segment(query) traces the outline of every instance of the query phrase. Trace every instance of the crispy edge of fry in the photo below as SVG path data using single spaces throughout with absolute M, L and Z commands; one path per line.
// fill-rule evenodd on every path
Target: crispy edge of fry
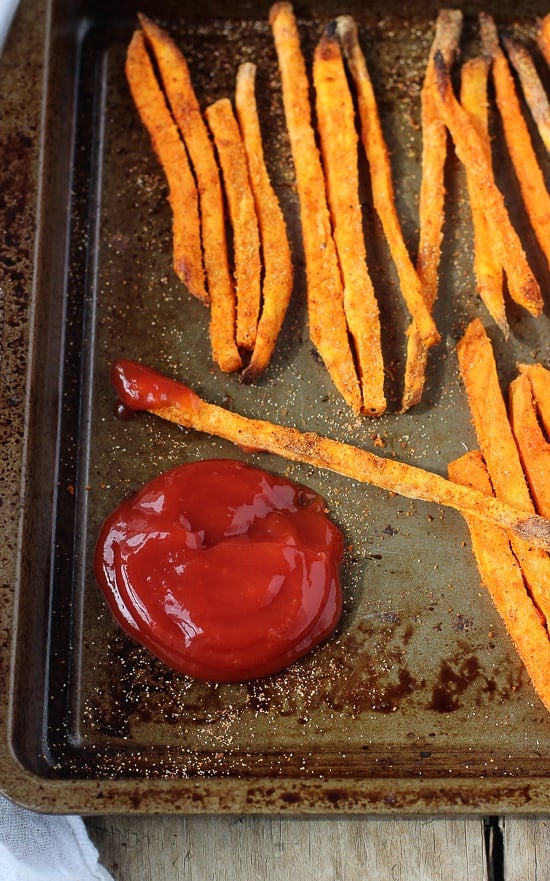
M 472 218 L 474 237 L 474 270 L 479 295 L 491 316 L 506 338 L 509 338 L 509 328 L 506 316 L 504 293 L 504 275 L 501 263 L 493 250 L 493 235 L 484 211 L 483 195 L 474 184 L 470 170 L 466 167 L 466 178 Z M 491 154 L 488 117 L 488 98 L 487 93 L 489 69 L 489 62 L 485 57 L 477 56 L 466 61 L 461 68 L 461 86 L 460 99 L 462 106 L 477 127 L 480 136 L 485 142 L 490 162 Z
M 550 153 L 550 104 L 544 87 L 537 71 L 532 55 L 526 47 L 518 41 L 504 36 L 502 40 L 508 56 L 518 76 L 524 97 L 545 147 Z
M 205 117 L 213 137 L 222 174 L 230 221 L 232 226 L 236 301 L 236 338 L 238 347 L 249 351 L 254 348 L 260 311 L 261 277 L 260 238 L 255 205 L 250 183 L 247 161 L 239 127 L 233 111 L 231 101 L 227 98 L 220 98 L 205 109 Z
M 380 219 L 399 280 L 401 293 L 420 336 L 427 347 L 439 342 L 440 336 L 429 308 L 425 301 L 420 279 L 409 254 L 403 235 L 395 204 L 391 164 L 381 125 L 376 98 L 364 55 L 359 41 L 356 24 L 352 16 L 344 15 L 336 19 L 338 33 L 349 70 L 356 89 L 362 143 L 368 160 L 375 209 Z
M 362 403 L 360 386 L 350 346 L 343 302 L 343 289 L 327 203 L 325 179 L 311 121 L 311 110 L 309 96 L 309 84 L 296 21 L 291 3 L 280 2 L 272 5 L 269 16 L 281 76 L 283 104 L 295 170 L 300 207 L 301 225 L 306 267 L 308 315 L 310 337 L 325 364 L 334 384 L 355 413 L 361 413 Z
M 538 21 L 537 36 L 537 43 L 542 54 L 547 64 L 550 66 L 550 12 Z
M 269 452 L 293 461 L 299 461 L 411 498 L 448 506 L 469 513 L 510 530 L 536 546 L 550 549 L 550 522 L 540 516 L 520 511 L 498 499 L 456 484 L 440 475 L 390 458 L 383 458 L 363 449 L 309 432 L 303 433 L 296 429 L 245 417 L 205 401 L 184 384 L 168 379 L 155 371 L 137 363 L 122 359 L 114 363 L 111 370 L 111 380 L 120 400 L 133 410 L 146 410 L 165 420 L 228 440 L 242 448 Z M 157 390 L 155 394 L 149 394 L 150 386 Z
M 209 301 L 209 296 L 205 288 L 205 277 L 202 254 L 198 194 L 186 151 L 156 78 L 142 30 L 135 29 L 126 53 L 125 72 L 132 97 L 140 118 L 150 137 L 154 151 L 163 169 L 168 185 L 169 193 L 168 197 L 172 213 L 173 259 L 174 270 L 189 292 L 206 305 Z
M 465 513 L 465 517 L 470 533 L 473 553 L 483 584 L 488 591 L 519 657 L 524 664 L 533 686 L 546 708 L 550 710 L 550 641 L 548 632 L 527 590 L 521 570 L 511 549 L 506 531 Z M 493 491 L 480 451 L 471 451 L 448 465 L 449 477 L 456 482 L 488 494 Z
M 527 375 L 530 381 L 541 422 L 548 437 L 550 438 L 550 371 L 540 363 L 526 364 L 520 363 L 518 366 L 519 371 Z
M 435 79 L 433 58 L 436 51 L 440 49 L 447 64 L 451 66 L 457 53 L 462 29 L 463 13 L 456 9 L 440 9 L 435 24 L 435 34 L 431 47 L 421 92 L 421 120 L 422 142 L 421 175 L 419 198 L 419 239 L 416 269 L 420 279 L 425 300 L 431 311 L 438 295 L 438 278 L 444 221 L 445 186 L 444 172 L 448 151 L 448 139 L 447 130 L 437 111 L 433 94 Z M 403 412 L 420 403 L 424 388 L 430 347 L 425 345 L 413 320 L 407 336 L 407 349 L 401 411 Z
M 529 265 L 519 237 L 512 224 L 501 192 L 496 185 L 485 147 L 474 124 L 456 99 L 452 87 L 449 71 L 441 54 L 437 52 L 434 58 L 437 87 L 434 91 L 439 112 L 451 134 L 459 160 L 469 169 L 476 187 L 483 192 L 486 215 L 494 237 L 494 245 L 507 277 L 509 291 L 513 300 L 535 316 L 540 316 L 544 305 L 539 285 Z
M 334 23 L 326 27 L 314 53 L 313 74 L 316 96 L 316 114 L 334 237 L 344 285 L 344 309 L 349 330 L 354 344 L 361 384 L 364 412 L 372 416 L 381 415 L 387 407 L 384 389 L 384 370 L 379 309 L 368 268 L 361 207 L 359 198 L 358 143 L 353 102 Z
M 503 126 L 505 139 L 521 192 L 524 205 L 536 238 L 550 267 L 550 195 L 547 190 L 542 170 L 533 147 L 531 136 L 519 100 L 514 80 L 508 60 L 500 45 L 498 32 L 493 18 L 486 13 L 479 13 L 480 31 L 483 48 L 492 61 L 492 76 L 495 89 L 495 97 Z
M 210 301 L 210 336 L 213 358 L 223 372 L 234 372 L 243 365 L 235 340 L 235 294 L 231 277 L 225 227 L 225 213 L 221 183 L 213 147 L 192 83 L 186 59 L 169 35 L 165 31 L 144 15 L 140 15 L 139 19 L 155 58 L 169 105 L 188 151 L 198 186 L 204 260 Z
M 518 449 L 511 427 L 504 397 L 500 387 L 492 345 L 480 319 L 475 319 L 468 326 L 465 333 L 457 345 L 457 350 L 460 372 L 464 383 L 477 438 L 497 498 L 522 510 L 535 512 L 527 481 L 524 474 Z M 534 600 L 547 621 L 550 622 L 550 556 L 512 535 L 512 546 Z
M 243 381 L 252 382 L 265 370 L 271 359 L 289 304 L 293 287 L 293 267 L 291 251 L 284 216 L 278 199 L 269 177 L 264 157 L 263 144 L 255 93 L 256 66 L 250 62 L 244 62 L 239 66 L 236 79 L 235 104 L 248 165 L 251 186 L 259 225 L 263 264 L 262 305 L 255 343 L 249 362 L 242 374 Z
M 458 363 L 480 448 L 494 486 L 496 496 L 523 510 L 533 510 L 532 503 L 508 417 L 506 405 L 499 381 L 492 343 L 480 319 L 471 320 L 457 346 Z
M 508 394 L 510 421 L 526 477 L 537 513 L 548 518 L 550 514 L 550 446 L 541 428 L 530 380 L 527 374 L 521 372 L 509 385 Z

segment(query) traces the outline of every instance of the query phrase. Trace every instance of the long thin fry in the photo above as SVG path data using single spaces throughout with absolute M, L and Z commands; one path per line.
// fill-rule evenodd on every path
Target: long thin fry
M 346 401 L 355 412 L 359 413 L 362 407 L 361 392 L 349 342 L 343 303 L 343 289 L 331 227 L 323 171 L 312 125 L 309 95 L 309 84 L 296 21 L 291 3 L 279 2 L 271 7 L 269 17 L 279 64 L 285 115 L 295 169 L 300 208 L 301 225 L 306 267 L 308 315 L 310 336 L 326 366 L 334 383 Z
M 453 139 L 458 157 L 471 174 L 474 185 L 484 194 L 485 212 L 494 237 L 493 245 L 506 274 L 510 294 L 513 300 L 537 317 L 542 313 L 543 301 L 539 285 L 529 265 L 519 238 L 510 220 L 502 194 L 496 185 L 484 142 L 480 137 L 475 125 L 456 99 L 453 91 L 449 71 L 440 52 L 434 58 L 437 87 L 434 92 L 438 109 Z
M 153 52 L 171 110 L 189 153 L 199 192 L 203 250 L 211 308 L 210 321 L 210 335 L 213 357 L 223 372 L 237 371 L 242 364 L 235 337 L 235 296 L 231 277 L 225 227 L 225 218 L 222 188 L 213 148 L 193 87 L 186 59 L 166 32 L 145 16 L 140 15 L 139 19 Z
M 503 530 L 468 514 L 465 514 L 472 541 L 472 548 L 482 582 L 488 591 L 519 656 L 525 667 L 535 690 L 546 707 L 550 711 L 550 642 L 548 632 L 526 588 L 522 574 L 512 551 L 507 533 Z M 488 474 L 479 450 L 467 454 L 449 465 L 449 477 L 458 483 L 481 491 L 488 495 L 493 492 Z
M 550 445 L 541 428 L 529 376 L 522 372 L 509 385 L 509 403 L 510 421 L 521 459 L 523 467 L 535 505 L 536 512 L 548 518 L 550 514 Z
M 404 239 L 395 204 L 391 164 L 380 121 L 377 103 L 365 58 L 359 42 L 356 24 L 351 16 L 344 15 L 337 18 L 337 27 L 343 50 L 356 89 L 362 142 L 368 159 L 375 210 L 379 216 L 399 279 L 401 292 L 424 344 L 429 346 L 439 341 L 440 337 L 430 310 L 425 302 L 420 279 L 413 264 Z
M 247 162 L 239 127 L 229 98 L 221 98 L 205 109 L 205 117 L 214 139 L 222 174 L 232 229 L 236 299 L 236 344 L 247 351 L 254 348 L 260 309 L 260 280 L 261 276 L 260 239 L 254 200 L 250 184 Z
M 505 402 L 500 387 L 492 346 L 481 321 L 477 319 L 470 323 L 457 346 L 460 371 L 464 382 L 479 446 L 486 464 L 496 497 L 521 510 L 535 511 L 509 421 Z M 550 556 L 512 535 L 511 540 L 513 548 L 535 602 L 547 621 L 550 622 Z
M 365 450 L 309 432 L 303 433 L 293 428 L 280 426 L 263 420 L 251 419 L 206 402 L 185 385 L 166 378 L 148 367 L 126 360 L 119 360 L 113 365 L 111 376 L 114 387 L 121 401 L 132 410 L 146 410 L 173 423 L 223 438 L 243 448 L 261 450 L 341 474 L 354 480 L 372 484 L 393 493 L 454 508 L 462 512 L 467 512 L 512 531 L 534 545 L 550 549 L 550 521 L 531 513 L 526 513 L 497 499 L 455 484 L 440 475 L 388 458 L 383 458 Z
M 433 59 L 436 51 L 440 50 L 447 65 L 451 66 L 458 49 L 463 19 L 462 11 L 454 9 L 441 9 L 436 20 L 435 31 L 421 93 L 422 169 L 419 199 L 419 242 L 416 266 L 426 304 L 431 311 L 437 298 L 440 257 L 443 235 L 445 194 L 444 171 L 448 151 L 447 142 L 447 130 L 438 113 L 433 96 L 435 77 Z M 408 334 L 404 387 L 401 408 L 404 412 L 420 402 L 425 384 L 429 347 L 422 341 L 414 318 Z
M 348 326 L 354 343 L 362 389 L 363 411 L 371 415 L 380 415 L 386 408 L 384 389 L 384 369 L 379 311 L 367 263 L 362 214 L 359 198 L 358 145 L 353 103 L 334 23 L 326 28 L 314 54 L 313 73 L 316 95 L 316 114 L 335 242 L 344 284 L 344 309 Z
M 190 292 L 205 304 L 210 301 L 206 289 L 202 254 L 198 194 L 186 151 L 157 81 L 142 30 L 135 30 L 127 51 L 125 71 L 132 96 L 141 120 L 148 132 L 154 149 L 165 174 L 169 190 L 169 201 L 172 212 L 173 264 L 175 272 Z
M 502 265 L 493 249 L 493 234 L 486 217 L 484 209 L 484 195 L 476 187 L 470 171 L 466 167 L 466 178 L 471 210 L 474 236 L 474 271 L 476 278 L 478 292 L 488 311 L 506 337 L 510 335 L 506 316 L 504 296 L 504 275 Z M 491 162 L 491 152 L 489 134 L 487 88 L 488 83 L 489 63 L 485 57 L 474 57 L 463 64 L 461 71 L 461 104 L 476 126 L 481 139 L 485 142 L 488 155 Z
M 541 52 L 547 64 L 550 65 L 550 13 L 547 13 L 539 22 L 537 37 L 537 41 Z
M 526 374 L 529 378 L 536 403 L 540 419 L 548 438 L 550 438 L 550 370 L 546 369 L 542 364 L 538 363 L 532 364 L 518 364 L 519 372 Z
M 257 108 L 255 90 L 256 66 L 250 62 L 245 62 L 239 66 L 236 79 L 235 104 L 247 160 L 250 179 L 259 224 L 263 265 L 262 306 L 254 348 L 249 362 L 242 375 L 244 381 L 251 382 L 265 370 L 272 356 L 287 310 L 293 288 L 293 263 L 284 216 L 269 177 L 264 157 L 262 137 Z
M 532 55 L 524 45 L 510 38 L 503 37 L 503 42 L 508 56 L 518 76 L 525 99 L 546 149 L 550 152 L 550 104 L 543 84 L 537 71 Z
M 495 97 L 502 121 L 505 139 L 522 195 L 524 205 L 537 240 L 550 266 L 550 195 L 546 187 L 543 173 L 534 150 L 530 134 L 519 101 L 513 77 L 506 55 L 500 46 L 498 32 L 494 21 L 491 16 L 485 13 L 479 13 L 480 32 L 484 50 L 492 60 L 492 76 L 495 88 Z

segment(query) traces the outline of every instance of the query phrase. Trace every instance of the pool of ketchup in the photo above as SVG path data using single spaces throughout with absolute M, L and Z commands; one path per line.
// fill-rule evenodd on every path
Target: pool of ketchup
M 284 669 L 324 640 L 334 629 L 341 614 L 342 598 L 339 573 L 343 552 L 343 534 L 327 515 L 324 500 L 316 493 L 300 485 L 238 461 L 214 458 L 185 464 L 156 477 L 118 507 L 103 524 L 95 550 L 95 574 L 111 610 L 123 630 L 171 667 L 197 679 L 208 681 L 241 681 L 272 674 Z

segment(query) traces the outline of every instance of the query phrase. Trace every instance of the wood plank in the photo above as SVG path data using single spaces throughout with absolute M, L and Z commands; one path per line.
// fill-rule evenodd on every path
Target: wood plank
M 504 860 L 504 881 L 550 881 L 550 817 L 524 817 L 508 816 L 501 821 L 503 838 Z
M 100 853 L 100 861 L 113 875 L 116 881 L 215 881 L 286 881 L 290 878 L 320 881 L 357 881 L 368 876 L 369 881 L 387 881 L 391 878 L 412 881 L 441 881 L 456 877 L 460 866 L 460 881 L 487 881 L 483 821 L 481 817 L 429 818 L 380 818 L 346 817 L 338 818 L 142 816 L 96 816 L 86 820 L 88 831 Z

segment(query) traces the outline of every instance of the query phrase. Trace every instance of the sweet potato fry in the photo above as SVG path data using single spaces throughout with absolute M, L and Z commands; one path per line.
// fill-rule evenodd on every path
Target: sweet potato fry
M 244 62 L 238 69 L 236 81 L 235 104 L 248 165 L 250 181 L 259 225 L 263 267 L 262 305 L 255 343 L 249 362 L 242 374 L 244 382 L 251 382 L 265 370 L 272 356 L 287 310 L 293 288 L 293 263 L 284 216 L 269 177 L 264 158 L 263 145 L 255 94 L 256 66 L 250 62 Z
M 529 594 L 516 559 L 511 549 L 508 535 L 506 531 L 465 513 L 471 537 L 473 552 L 482 582 L 488 591 L 518 654 L 526 669 L 536 692 L 546 707 L 550 711 L 550 641 L 548 632 Z M 449 477 L 456 482 L 478 490 L 488 495 L 492 493 L 492 487 L 480 451 L 472 451 L 449 465 Z
M 379 310 L 367 264 L 361 207 L 359 199 L 358 143 L 353 103 L 335 27 L 333 23 L 326 28 L 314 53 L 313 76 L 316 94 L 316 114 L 334 237 L 344 285 L 344 309 L 349 330 L 353 340 L 361 383 L 364 412 L 375 417 L 385 411 L 384 376 Z
M 186 146 L 197 182 L 201 218 L 202 240 L 211 311 L 210 318 L 210 337 L 213 356 L 222 371 L 231 372 L 240 369 L 242 363 L 235 339 L 235 296 L 231 276 L 225 228 L 225 216 L 222 189 L 213 147 L 193 87 L 186 59 L 166 32 L 145 16 L 140 15 L 139 19 L 154 56 L 171 110 Z
M 489 313 L 507 338 L 510 334 L 506 316 L 504 294 L 504 275 L 501 263 L 493 250 L 493 235 L 485 215 L 483 200 L 484 196 L 476 187 L 470 171 L 466 167 L 466 178 L 471 210 L 474 236 L 474 269 L 478 292 Z M 491 163 L 491 151 L 489 135 L 487 87 L 488 83 L 489 63 L 485 57 L 474 57 L 463 64 L 461 72 L 461 104 L 476 126 L 480 137 L 485 143 L 489 159 Z
M 416 268 L 422 287 L 423 295 L 428 308 L 432 310 L 438 294 L 438 278 L 444 220 L 445 187 L 444 182 L 444 169 L 447 156 L 447 130 L 438 113 L 433 97 L 434 79 L 433 58 L 437 50 L 441 51 L 447 65 L 451 67 L 458 48 L 463 18 L 462 11 L 454 9 L 441 9 L 436 20 L 435 31 L 421 93 L 422 169 L 419 199 L 419 241 Z M 429 348 L 423 341 L 413 318 L 408 335 L 404 387 L 401 408 L 404 412 L 420 402 L 425 382 Z
M 335 385 L 351 408 L 357 413 L 361 412 L 362 403 L 360 386 L 349 342 L 343 303 L 343 289 L 328 209 L 324 175 L 312 125 L 309 95 L 309 84 L 296 21 L 291 3 L 279 2 L 271 7 L 269 17 L 279 64 L 282 87 L 283 104 L 295 170 L 300 207 L 301 226 L 306 268 L 308 316 L 310 337 L 324 362 Z
M 525 208 L 539 245 L 550 266 L 550 195 L 546 188 L 544 177 L 533 146 L 531 138 L 518 97 L 512 73 L 506 56 L 500 45 L 497 29 L 493 18 L 484 12 L 479 14 L 481 38 L 484 50 L 492 61 L 492 76 L 495 89 L 495 97 L 502 121 L 506 143 L 519 184 Z
M 464 382 L 478 442 L 497 498 L 524 511 L 535 512 L 508 417 L 505 401 L 500 388 L 492 345 L 480 320 L 476 319 L 470 323 L 457 347 L 460 371 Z M 550 623 L 550 556 L 512 535 L 511 543 L 534 601 L 544 616 L 546 621 Z
M 420 279 L 413 264 L 404 239 L 395 204 L 391 164 L 380 121 L 377 103 L 364 55 L 359 42 L 356 24 L 351 16 L 344 15 L 337 18 L 337 27 L 344 54 L 356 89 L 361 136 L 369 166 L 374 205 L 381 222 L 396 269 L 402 294 L 419 334 L 425 345 L 429 346 L 439 341 L 440 337 L 430 310 L 425 302 Z
M 545 147 L 550 153 L 550 104 L 543 84 L 538 73 L 532 56 L 528 49 L 521 43 L 510 38 L 503 37 L 503 43 L 508 56 L 518 76 L 524 97 Z
M 550 12 L 540 20 L 538 25 L 537 40 L 539 48 L 547 64 L 550 65 Z
M 241 349 L 250 350 L 254 348 L 260 309 L 260 285 L 261 271 L 259 230 L 254 200 L 251 188 L 246 157 L 238 124 L 229 98 L 221 98 L 205 109 L 205 117 L 214 139 L 222 174 L 232 229 L 236 299 L 236 341 Z
M 485 143 L 480 137 L 475 125 L 454 95 L 449 72 L 441 53 L 437 52 L 434 58 L 437 87 L 434 91 L 436 103 L 440 114 L 452 136 L 459 159 L 470 172 L 474 186 L 484 194 L 484 202 L 487 221 L 493 233 L 493 246 L 505 272 L 511 297 L 533 315 L 541 315 L 543 302 L 539 285 L 529 265 L 519 238 L 510 220 L 503 197 L 495 182 Z
M 537 407 L 541 423 L 548 438 L 550 438 L 550 371 L 538 362 L 533 364 L 518 364 L 519 372 L 527 375 L 530 381 L 534 397 Z
M 521 372 L 509 385 L 509 405 L 510 421 L 525 473 L 537 513 L 546 517 L 550 517 L 550 445 L 541 427 L 530 381 L 527 374 Z
M 533 545 L 550 549 L 550 521 L 474 490 L 457 485 L 438 474 L 388 458 L 383 458 L 365 450 L 309 432 L 303 433 L 293 428 L 280 426 L 263 420 L 251 419 L 206 402 L 185 385 L 166 378 L 152 369 L 131 361 L 119 360 L 113 365 L 111 376 L 114 387 L 121 401 L 132 410 L 146 410 L 173 423 L 223 438 L 244 448 L 260 450 L 342 474 L 354 480 L 372 484 L 393 493 L 458 509 L 509 529 Z
M 135 30 L 127 51 L 125 71 L 131 93 L 141 120 L 148 132 L 154 149 L 165 174 L 169 190 L 168 197 L 172 213 L 173 257 L 174 270 L 190 293 L 206 304 L 210 301 L 206 289 L 202 254 L 198 194 L 186 150 L 157 81 L 142 30 Z

